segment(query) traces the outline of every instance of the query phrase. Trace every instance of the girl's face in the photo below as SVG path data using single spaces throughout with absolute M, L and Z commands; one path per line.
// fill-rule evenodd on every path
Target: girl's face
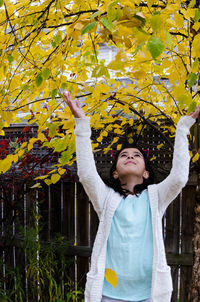
M 147 179 L 149 177 L 149 173 L 146 169 L 145 165 L 145 161 L 142 153 L 136 148 L 126 148 L 121 151 L 118 157 L 116 166 L 116 170 L 113 174 L 114 179 L 115 178 L 120 178 L 130 175 L 138 176 L 136 177 L 143 179 L 143 177 Z

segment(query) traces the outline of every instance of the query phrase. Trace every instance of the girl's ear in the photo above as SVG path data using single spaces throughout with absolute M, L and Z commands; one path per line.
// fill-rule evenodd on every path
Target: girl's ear
M 143 174 L 143 177 L 146 179 L 150 178 L 149 177 L 149 173 L 146 169 Z
M 118 173 L 119 172 L 115 171 L 113 173 L 113 178 L 116 179 L 118 178 Z

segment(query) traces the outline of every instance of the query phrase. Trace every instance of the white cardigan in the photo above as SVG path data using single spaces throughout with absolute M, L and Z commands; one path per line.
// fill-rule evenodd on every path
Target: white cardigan
M 91 134 L 90 123 L 90 117 L 84 118 L 75 118 L 76 152 L 77 157 L 78 175 L 80 180 L 96 211 L 100 221 L 92 252 L 91 261 L 91 267 L 87 277 L 87 281 L 85 291 L 85 302 L 100 302 L 102 297 L 102 290 L 104 279 L 107 241 L 113 216 L 116 209 L 123 196 L 116 192 L 111 188 L 105 185 L 97 172 L 93 155 L 90 138 Z M 190 127 L 195 121 L 191 116 L 183 116 L 179 121 L 177 125 L 174 150 L 172 168 L 167 178 L 159 184 L 155 184 L 148 186 L 148 191 L 150 202 L 152 216 L 153 238 L 154 245 L 153 256 L 152 286 L 151 291 L 152 302 L 170 302 L 172 290 L 172 281 L 170 268 L 167 264 L 162 233 L 162 218 L 165 211 L 168 206 L 176 197 L 181 191 L 188 181 L 190 156 L 188 150 L 188 141 L 187 137 Z

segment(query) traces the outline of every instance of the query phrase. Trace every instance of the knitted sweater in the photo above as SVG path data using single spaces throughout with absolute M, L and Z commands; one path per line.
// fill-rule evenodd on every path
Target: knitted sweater
M 102 297 L 102 290 L 104 278 L 107 242 L 113 215 L 123 196 L 116 192 L 111 188 L 105 185 L 97 172 L 93 155 L 90 138 L 91 134 L 90 123 L 90 117 L 84 118 L 75 118 L 76 151 L 77 159 L 78 173 L 79 179 L 92 203 L 99 219 L 99 225 L 93 248 L 91 259 L 91 265 L 89 273 L 87 275 L 87 279 L 85 291 L 85 302 L 100 302 Z M 179 121 L 177 125 L 172 166 L 170 173 L 161 183 L 148 186 L 148 191 L 152 216 L 153 242 L 154 245 L 153 252 L 152 282 L 151 293 L 152 302 L 170 302 L 172 290 L 172 281 L 170 268 L 167 264 L 162 233 L 162 218 L 165 211 L 168 206 L 176 197 L 181 191 L 188 181 L 190 156 L 188 150 L 188 141 L 187 137 L 190 127 L 195 121 L 191 116 L 183 116 Z

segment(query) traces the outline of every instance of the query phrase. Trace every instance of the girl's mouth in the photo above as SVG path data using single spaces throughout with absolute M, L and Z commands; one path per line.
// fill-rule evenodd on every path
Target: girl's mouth
M 129 161 L 124 164 L 132 164 L 136 165 L 136 163 L 132 161 Z

